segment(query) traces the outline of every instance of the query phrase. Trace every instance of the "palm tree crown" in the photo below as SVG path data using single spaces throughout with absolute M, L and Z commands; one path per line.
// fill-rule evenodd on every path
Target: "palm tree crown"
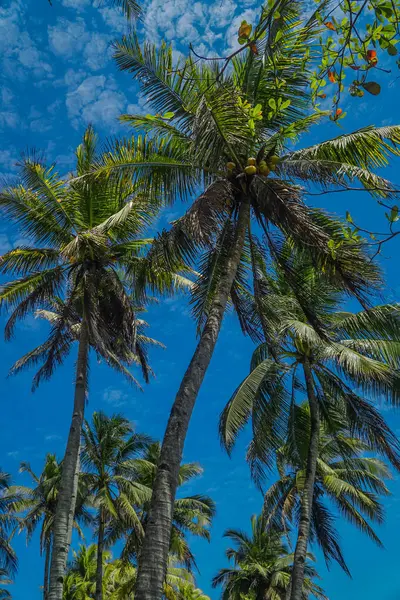
M 227 549 L 226 554 L 227 558 L 233 562 L 233 568 L 225 568 L 220 570 L 213 580 L 213 587 L 222 586 L 223 590 L 222 596 L 223 600 L 239 600 L 244 597 L 254 599 L 286 600 L 290 582 L 290 576 L 293 557 L 282 540 L 281 531 L 267 531 L 265 518 L 253 515 L 251 519 L 251 534 L 234 529 L 226 531 L 224 535 L 235 545 Z M 312 581 L 318 576 L 315 570 L 310 564 L 307 564 L 302 596 L 305 600 L 312 597 L 322 600 L 327 600 L 321 588 Z M 314 558 L 308 554 L 308 562 Z
M 323 422 L 321 426 L 312 511 L 311 530 L 311 542 L 315 541 L 320 545 L 328 565 L 331 559 L 336 560 L 345 571 L 350 574 L 341 550 L 339 537 L 335 527 L 336 516 L 331 506 L 335 506 L 339 514 L 358 527 L 380 545 L 380 540 L 368 521 L 382 522 L 385 513 L 378 497 L 390 494 L 384 480 L 390 478 L 390 473 L 386 464 L 382 460 L 366 455 L 371 449 L 368 443 L 352 436 L 342 421 L 331 419 L 329 423 Z M 310 435 L 310 417 L 308 405 L 305 403 L 294 408 L 290 426 L 291 434 L 287 443 L 277 451 L 276 457 L 279 478 L 265 493 L 263 510 L 267 527 L 280 528 L 284 531 L 289 531 L 293 522 L 297 523 L 300 512 L 299 507 L 305 475 Z

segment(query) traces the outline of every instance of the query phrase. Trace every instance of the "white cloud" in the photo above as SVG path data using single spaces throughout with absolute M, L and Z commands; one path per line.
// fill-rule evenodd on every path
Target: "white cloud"
M 238 2 L 231 0 L 223 0 L 209 4 L 187 0 L 152 0 L 146 8 L 144 21 L 148 37 L 157 43 L 164 39 L 171 41 L 174 46 L 179 45 L 184 47 L 186 52 L 190 43 L 202 54 L 209 55 L 217 55 L 226 54 L 234 42 L 237 47 L 237 30 L 242 18 L 254 23 L 257 10 L 250 7 L 256 4 L 255 0 L 242 0 Z
M 34 77 L 41 78 L 49 78 L 52 74 L 52 70 L 50 64 L 45 60 L 45 56 L 43 52 L 39 51 L 35 42 L 31 37 L 24 22 L 25 8 L 18 0 L 10 1 L 8 8 L 0 8 L 0 55 L 3 60 L 3 70 L 6 75 L 8 74 L 14 79 L 19 79 L 24 80 L 32 73 Z M 25 71 L 30 70 L 29 74 Z
M 103 400 L 108 404 L 116 408 L 127 404 L 128 395 L 121 390 L 112 388 L 107 388 L 103 394 Z
M 56 434 L 49 434 L 45 436 L 45 441 L 54 441 L 61 440 L 62 438 L 60 435 Z
M 88 31 L 86 22 L 79 16 L 74 22 L 65 18 L 59 18 L 54 26 L 48 26 L 48 36 L 50 48 L 57 56 L 82 61 L 82 55 L 89 69 L 96 70 L 102 68 L 111 57 L 112 53 L 110 47 L 110 43 L 112 39 L 111 34 L 97 32 L 97 31 Z
M 90 37 L 86 29 L 85 21 L 81 18 L 79 18 L 75 21 L 70 21 L 64 18 L 59 18 L 56 25 L 48 27 L 48 35 L 50 47 L 55 54 L 65 57 L 70 57 L 77 53 L 80 53 L 83 47 Z
M 92 123 L 107 127 L 114 131 L 118 127 L 117 117 L 123 112 L 126 105 L 126 99 L 123 93 L 118 91 L 112 77 L 107 78 L 103 75 L 87 77 L 78 87 L 67 94 L 66 103 L 68 114 L 74 127 L 78 128 L 82 122 L 85 124 Z
M 104 7 L 104 6 L 99 9 L 99 11 L 105 23 L 113 32 L 117 32 L 122 33 L 126 32 L 128 28 L 127 21 L 126 17 L 120 9 L 113 7 Z
M 12 458 L 17 459 L 17 458 L 19 455 L 20 454 L 18 450 L 13 450 L 15 451 L 11 451 L 7 452 L 7 456 Z
M 86 44 L 83 55 L 89 68 L 93 70 L 100 70 L 104 65 L 112 56 L 112 50 L 110 44 L 110 37 L 111 36 L 95 32 L 91 34 L 90 41 Z
M 13 92 L 8 88 L 4 86 L 1 90 L 1 103 L 3 106 L 7 106 L 11 105 L 13 100 L 14 96 Z
M 62 0 L 62 3 L 65 7 L 73 9 L 73 10 L 79 12 L 83 12 L 89 5 L 90 7 L 91 1 L 89 0 Z
M 14 111 L 0 111 L 0 128 L 2 127 L 6 127 L 15 128 L 18 126 L 19 122 L 19 118 L 18 114 Z
M 38 119 L 32 120 L 30 124 L 30 128 L 32 132 L 42 133 L 48 131 L 53 128 L 50 120 L 45 118 L 40 118 Z
M 17 161 L 17 158 L 11 150 L 7 149 L 8 150 L 0 150 L 0 165 L 7 168 L 7 169 L 11 169 L 15 168 L 15 165 Z

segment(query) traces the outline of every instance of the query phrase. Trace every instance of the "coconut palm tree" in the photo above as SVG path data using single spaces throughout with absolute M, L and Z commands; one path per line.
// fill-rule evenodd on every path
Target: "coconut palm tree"
M 274 275 L 268 275 L 264 265 L 261 276 L 264 288 L 267 289 L 264 315 L 275 350 L 273 357 L 270 351 L 271 344 L 263 343 L 254 351 L 250 374 L 237 388 L 223 412 L 220 425 L 221 439 L 227 450 L 231 450 L 240 431 L 251 419 L 253 436 L 247 455 L 256 482 L 261 483 L 272 463 L 272 457 L 287 439 L 291 440 L 294 415 L 299 397 L 307 396 L 310 418 L 305 472 L 303 476 L 297 541 L 295 550 L 291 597 L 298 598 L 311 527 L 320 440 L 321 424 L 341 417 L 351 429 L 353 437 L 358 438 L 371 449 L 387 459 L 396 469 L 400 469 L 400 443 L 373 405 L 373 401 L 383 398 L 389 403 L 398 404 L 400 397 L 399 361 L 400 353 L 399 305 L 382 305 L 357 313 L 344 312 L 340 307 L 341 296 L 323 276 L 297 256 L 291 261 L 297 282 L 297 293 L 293 292 L 284 272 L 278 269 Z M 349 514 L 361 526 L 364 520 L 351 503 L 347 502 Z M 379 514 L 379 506 L 370 504 L 369 518 Z M 337 549 L 333 543 L 331 554 L 338 558 Z M 367 511 L 367 505 L 358 503 L 358 508 Z M 298 452 L 294 441 L 290 441 L 294 453 Z M 324 323 L 322 331 L 315 323 Z M 343 444 L 344 459 L 347 458 Z
M 1 572 L 4 576 L 16 574 L 17 568 L 17 556 L 11 545 L 11 541 L 12 533 L 16 526 L 17 522 L 13 508 L 16 501 L 20 498 L 11 488 L 11 478 L 10 474 L 0 471 L 0 568 Z
M 151 493 L 148 488 L 137 484 L 135 480 L 135 460 L 142 455 L 150 443 L 150 439 L 142 434 L 134 433 L 131 423 L 119 414 L 109 417 L 100 411 L 92 416 L 92 425 L 85 421 L 83 432 L 83 441 L 81 457 L 81 462 L 83 471 L 82 478 L 85 486 L 94 499 L 96 509 L 97 539 L 97 555 L 96 588 L 95 596 L 96 600 L 103 600 L 103 555 L 106 530 L 112 520 L 122 521 L 123 526 L 142 532 L 141 522 L 135 508 L 148 500 Z
M 88 600 L 96 597 L 97 549 L 95 544 L 88 547 L 82 546 L 74 553 L 74 557 L 70 564 L 64 583 L 64 600 Z M 135 566 L 120 559 L 112 560 L 111 553 L 106 550 L 103 554 L 103 597 L 107 600 L 127 600 L 132 597 L 136 579 L 137 570 Z M 177 564 L 175 559 L 171 555 L 169 565 L 163 593 L 164 600 L 209 600 L 209 598 L 196 588 L 193 575 Z
M 391 197 L 392 185 L 372 172 L 374 168 L 385 164 L 390 153 L 398 154 L 400 127 L 369 128 L 305 149 L 288 152 L 286 147 L 325 116 L 322 112 L 310 113 L 308 56 L 312 55 L 319 26 L 315 17 L 299 26 L 300 3 L 294 0 L 282 0 L 264 8 L 254 31 L 258 41 L 232 59 L 232 69 L 218 69 L 219 61 L 200 61 L 196 58 L 173 60 L 173 48 L 164 44 L 158 49 L 147 43 L 141 46 L 133 34 L 116 45 L 115 57 L 119 67 L 133 75 L 150 106 L 149 115 L 124 115 L 122 121 L 149 135 L 123 141 L 105 158 L 104 172 L 129 174 L 134 182 L 146 177 L 172 201 L 201 193 L 184 216 L 158 238 L 148 258 L 156 264 L 174 264 L 174 260 L 193 259 L 200 268 L 200 276 L 192 292 L 193 311 L 199 325 L 199 342 L 175 399 L 163 441 L 162 453 L 142 555 L 136 592 L 138 600 L 159 600 L 167 562 L 174 501 L 185 438 L 195 402 L 213 353 L 229 297 L 237 312 L 242 328 L 256 338 L 263 335 L 262 324 L 249 321 L 247 313 L 248 272 L 253 273 L 253 290 L 260 303 L 254 255 L 259 242 L 273 257 L 277 254 L 282 236 L 311 255 L 317 264 L 365 303 L 365 292 L 376 284 L 377 273 L 373 266 L 365 263 L 362 246 L 345 237 L 341 226 L 319 211 L 309 209 L 304 202 L 304 184 L 344 190 L 355 179 L 373 193 Z M 265 232 L 262 242 L 254 235 L 257 230 Z
M 54 525 L 49 598 L 61 600 L 63 578 L 69 549 L 78 482 L 80 441 L 86 399 L 90 347 L 112 367 L 116 364 L 115 356 L 137 354 L 145 381 L 149 376 L 149 366 L 136 344 L 134 307 L 131 294 L 143 297 L 137 285 L 139 277 L 153 288 L 174 289 L 177 278 L 159 269 L 148 277 L 147 263 L 140 255 L 150 240 L 139 239 L 159 208 L 159 199 L 150 185 L 134 184 L 126 178 L 85 177 L 99 161 L 94 131 L 89 126 L 76 153 L 76 175 L 73 179 L 63 178 L 55 170 L 54 165 L 48 167 L 35 155 L 26 157 L 21 164 L 21 184 L 3 190 L 0 194 L 0 209 L 6 217 L 18 225 L 20 234 L 31 240 L 32 245 L 16 248 L 2 256 L 0 267 L 3 274 L 20 276 L 2 286 L 0 293 L 0 304 L 13 310 L 5 328 L 6 339 L 10 339 L 19 320 L 37 309 L 53 308 L 61 297 L 60 315 L 52 325 L 48 339 L 15 365 L 14 372 L 18 372 L 20 368 L 42 363 L 32 383 L 35 389 L 44 379 L 50 378 L 55 368 L 62 363 L 77 338 L 69 324 L 79 321 L 79 332 L 73 415 L 67 443 Z M 131 289 L 128 295 L 124 281 L 129 276 Z M 135 381 L 127 368 L 124 373 L 130 381 Z
M 350 574 L 341 550 L 339 538 L 335 526 L 336 517 L 331 507 L 335 506 L 339 514 L 347 519 L 381 546 L 381 541 L 368 521 L 382 523 L 385 512 L 378 496 L 387 496 L 389 492 L 384 480 L 390 478 L 390 471 L 384 461 L 366 454 L 371 451 L 369 444 L 351 435 L 338 413 L 336 419 L 330 418 L 329 422 L 322 422 L 320 429 L 318 455 L 311 512 L 310 541 L 315 541 L 321 547 L 328 565 L 331 560 L 336 560 L 345 571 Z M 279 478 L 267 491 L 264 498 L 264 513 L 267 527 L 279 527 L 286 531 L 290 531 L 292 523 L 298 524 L 300 512 L 301 496 L 304 484 L 310 435 L 310 412 L 308 404 L 294 406 L 289 432 L 290 437 L 286 444 L 276 452 Z
M 41 523 L 40 540 L 40 554 L 44 556 L 44 573 L 43 594 L 44 600 L 48 598 L 49 573 L 51 557 L 54 522 L 61 479 L 62 465 L 53 454 L 47 454 L 44 467 L 40 476 L 36 475 L 28 462 L 22 462 L 20 466 L 20 473 L 29 473 L 34 487 L 19 486 L 15 489 L 20 498 L 13 505 L 13 510 L 18 516 L 18 531 L 26 531 L 27 542 L 30 541 L 35 530 Z M 82 536 L 80 524 L 89 524 L 90 516 L 87 510 L 86 505 L 89 499 L 87 491 L 83 488 L 81 479 L 79 477 L 77 499 L 73 527 L 77 530 L 79 535 Z
M 195 536 L 210 540 L 210 528 L 215 512 L 215 503 L 209 496 L 198 494 L 196 495 L 175 498 L 175 502 L 171 535 L 170 540 L 170 553 L 191 572 L 196 566 L 195 559 L 187 539 L 188 535 Z M 120 520 L 116 520 L 114 527 L 110 527 L 110 543 L 114 542 L 121 536 L 125 541 L 122 556 L 126 560 L 137 562 L 140 553 L 150 506 L 151 494 L 160 460 L 161 446 L 159 442 L 153 442 L 146 449 L 142 457 L 136 460 L 133 468 L 135 481 L 142 493 L 141 502 L 136 504 L 136 510 L 140 520 L 140 527 L 135 527 Z M 179 487 L 189 483 L 202 474 L 203 470 L 198 463 L 184 463 L 180 465 L 179 476 Z
M 223 600 L 239 600 L 243 598 L 258 600 L 286 600 L 290 582 L 293 557 L 283 541 L 281 531 L 267 530 L 265 520 L 262 516 L 253 515 L 251 519 L 251 530 L 250 534 L 243 531 L 232 529 L 225 532 L 224 536 L 230 539 L 234 546 L 227 549 L 226 554 L 227 558 L 233 562 L 233 567 L 221 569 L 213 580 L 213 587 L 222 586 L 223 590 L 222 596 Z M 305 600 L 312 597 L 323 600 L 327 600 L 322 590 L 313 580 L 318 576 L 315 570 L 308 562 L 314 558 L 307 554 L 307 560 L 301 598 Z

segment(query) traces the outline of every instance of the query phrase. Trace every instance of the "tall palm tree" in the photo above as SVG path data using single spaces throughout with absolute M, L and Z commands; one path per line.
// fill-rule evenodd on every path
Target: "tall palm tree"
M 346 518 L 380 545 L 380 540 L 368 521 L 382 522 L 384 515 L 384 509 L 378 497 L 390 494 L 384 480 L 390 478 L 390 472 L 384 461 L 366 454 L 374 449 L 365 442 L 352 436 L 338 413 L 337 418 L 321 423 L 316 471 L 311 512 L 310 540 L 318 543 L 324 554 L 327 564 L 332 559 L 336 560 L 345 571 L 350 574 L 342 553 L 335 525 L 336 517 L 331 507 L 335 506 L 340 515 Z M 277 453 L 277 468 L 280 478 L 270 486 L 265 495 L 263 512 L 265 516 L 266 527 L 279 527 L 289 532 L 293 522 L 298 523 L 302 490 L 304 485 L 310 435 L 310 414 L 308 403 L 294 407 L 288 442 Z
M 281 531 L 271 530 L 267 531 L 265 520 L 262 516 L 253 515 L 251 519 L 251 531 L 250 535 L 243 531 L 233 529 L 225 532 L 224 536 L 230 539 L 234 546 L 227 549 L 226 554 L 227 558 L 233 562 L 233 568 L 225 568 L 220 570 L 213 580 L 213 587 L 222 586 L 223 590 L 222 596 L 223 600 L 241 600 L 243 597 L 256 600 L 286 600 L 290 582 L 293 557 L 282 540 L 282 535 Z M 305 569 L 306 576 L 303 583 L 301 597 L 305 600 L 312 597 L 322 600 L 326 600 L 323 590 L 312 581 L 318 576 L 312 565 L 306 564 Z M 307 555 L 307 559 L 313 559 L 312 555 Z
M 36 156 L 25 157 L 21 165 L 21 184 L 4 189 L 0 194 L 0 209 L 5 216 L 17 224 L 21 234 L 31 240 L 32 244 L 11 250 L 2 256 L 0 266 L 2 272 L 20 277 L 3 285 L 0 294 L 0 304 L 13 310 L 5 328 L 6 339 L 11 339 L 17 321 L 36 309 L 52 308 L 61 296 L 60 315 L 53 325 L 47 340 L 16 364 L 15 369 L 42 363 L 34 379 L 34 389 L 42 380 L 50 378 L 55 368 L 62 363 L 76 339 L 70 324 L 76 320 L 80 323 L 77 355 L 73 414 L 63 464 L 63 468 L 54 526 L 49 599 L 61 600 L 63 579 L 69 549 L 78 482 L 80 441 L 87 391 L 89 353 L 91 346 L 110 366 L 115 366 L 115 356 L 137 354 L 146 381 L 150 372 L 145 358 L 136 346 L 134 306 L 124 284 L 125 278 L 140 271 L 142 284 L 148 273 L 141 251 L 150 242 L 140 238 L 159 208 L 159 199 L 150 185 L 130 182 L 126 177 L 85 177 L 99 161 L 94 130 L 89 126 L 76 153 L 76 177 L 70 179 L 59 176 L 53 165 L 48 167 Z M 160 284 L 165 289 L 172 290 L 177 279 L 158 268 L 148 281 L 153 288 Z M 124 368 L 125 375 L 132 380 L 129 370 Z
M 53 530 L 61 479 L 62 465 L 53 454 L 47 454 L 44 467 L 40 476 L 36 475 L 28 462 L 22 462 L 20 466 L 20 472 L 29 473 L 34 487 L 20 486 L 16 488 L 20 498 L 13 506 L 14 512 L 18 514 L 18 531 L 26 531 L 27 541 L 29 542 L 36 528 L 41 524 L 40 539 L 40 554 L 44 556 L 44 571 L 43 594 L 44 600 L 48 599 L 49 575 L 53 537 Z M 91 520 L 86 508 L 86 503 L 88 499 L 87 491 L 83 489 L 81 478 L 79 480 L 73 527 L 82 535 L 79 523 L 87 523 Z
M 103 555 L 106 530 L 110 523 L 114 519 L 121 522 L 123 526 L 142 531 L 142 527 L 135 507 L 142 504 L 149 498 L 149 490 L 137 484 L 135 480 L 135 460 L 143 454 L 150 442 L 149 438 L 142 434 L 134 433 L 131 423 L 119 414 L 109 417 L 100 411 L 92 416 L 92 425 L 85 421 L 83 432 L 83 441 L 81 459 L 83 472 L 82 477 L 85 486 L 94 499 L 96 509 L 97 539 L 97 562 L 95 599 L 103 600 Z
M 11 545 L 11 534 L 16 525 L 16 521 L 13 509 L 14 503 L 20 498 L 14 492 L 10 492 L 11 476 L 7 473 L 0 471 L 0 566 L 1 574 L 5 576 L 14 575 L 17 569 L 17 556 Z
M 106 158 L 103 168 L 106 173 L 125 173 L 137 181 L 145 177 L 171 200 L 187 198 L 200 189 L 200 194 L 183 217 L 159 237 L 149 257 L 157 264 L 170 264 L 183 258 L 196 260 L 201 268 L 200 278 L 193 289 L 193 311 L 198 321 L 200 338 L 174 402 L 163 441 L 161 461 L 156 480 L 138 577 L 137 600 L 159 600 L 167 562 L 174 501 L 185 438 L 195 402 L 213 353 L 229 297 L 235 307 L 244 330 L 258 338 L 263 332 L 247 319 L 247 271 L 253 271 L 253 289 L 260 302 L 254 255 L 258 241 L 250 228 L 253 220 L 265 233 L 262 247 L 275 256 L 282 236 L 311 254 L 320 268 L 339 279 L 348 290 L 365 302 L 365 291 L 376 283 L 376 270 L 364 261 L 363 248 L 343 236 L 342 227 L 318 211 L 309 209 L 304 202 L 304 183 L 343 189 L 355 179 L 376 195 L 391 196 L 392 185 L 372 172 L 374 168 L 385 164 L 390 153 L 398 154 L 400 127 L 367 128 L 306 149 L 288 152 L 286 146 L 324 116 L 323 112 L 310 113 L 310 68 L 307 61 L 316 45 L 319 26 L 315 17 L 300 26 L 298 22 L 302 4 L 296 0 L 281 0 L 263 8 L 261 17 L 254 30 L 258 40 L 251 50 L 238 54 L 232 62 L 232 70 L 217 71 L 217 61 L 201 63 L 192 57 L 173 61 L 173 48 L 163 44 L 159 50 L 147 43 L 141 46 L 134 34 L 117 44 L 115 56 L 120 69 L 127 71 L 136 79 L 152 111 L 149 115 L 124 115 L 121 120 L 149 136 L 121 142 Z
M 177 497 L 175 501 L 169 552 L 172 555 L 190 571 L 196 566 L 194 555 L 191 551 L 188 536 L 197 536 L 210 541 L 210 528 L 215 512 L 215 503 L 209 496 L 199 494 L 191 496 Z M 133 468 L 135 481 L 141 492 L 141 503 L 136 505 L 136 510 L 140 520 L 141 527 L 133 527 L 118 519 L 110 530 L 110 541 L 114 542 L 120 537 L 125 538 L 122 556 L 125 560 L 138 562 L 138 557 L 141 551 L 151 498 L 151 494 L 159 465 L 161 450 L 160 442 L 153 442 L 148 447 L 141 458 L 136 459 Z M 202 474 L 203 470 L 198 463 L 184 463 L 180 465 L 178 487 L 183 486 Z
M 400 469 L 400 443 L 373 405 L 374 400 L 384 398 L 387 402 L 397 405 L 400 399 L 400 325 L 397 305 L 383 305 L 355 313 L 340 311 L 341 297 L 323 275 L 297 256 L 292 263 L 297 283 L 295 294 L 284 273 L 279 268 L 274 277 L 262 269 L 263 287 L 267 289 L 264 316 L 275 351 L 273 356 L 270 351 L 272 342 L 262 344 L 254 351 L 250 374 L 238 387 L 223 412 L 220 425 L 221 440 L 229 452 L 232 448 L 240 431 L 250 419 L 252 423 L 253 436 L 248 455 L 254 477 L 260 483 L 272 462 L 272 456 L 291 433 L 295 409 L 299 396 L 306 395 L 310 413 L 310 432 L 301 501 L 297 540 L 294 560 L 291 599 L 298 600 L 304 573 L 304 564 L 310 534 L 321 423 L 343 415 L 355 436 L 367 443 L 369 447 L 389 460 L 396 469 Z

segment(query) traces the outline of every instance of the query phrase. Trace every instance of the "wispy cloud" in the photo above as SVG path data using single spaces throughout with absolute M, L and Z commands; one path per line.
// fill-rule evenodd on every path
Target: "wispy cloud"
M 128 394 L 124 393 L 121 389 L 119 389 L 108 387 L 103 393 L 103 401 L 115 408 L 122 406 L 127 404 L 128 398 Z
M 13 450 L 15 451 L 11 451 L 7 452 L 7 456 L 14 459 L 17 459 L 20 453 L 18 450 Z
M 84 61 L 89 69 L 95 71 L 101 69 L 110 60 L 112 53 L 110 44 L 112 40 L 112 36 L 110 33 L 87 29 L 87 23 L 83 18 L 79 17 L 73 21 L 63 18 L 57 20 L 56 24 L 48 27 L 48 37 L 51 50 L 58 56 L 64 58 L 72 59 L 77 62 Z
M 57 434 L 49 434 L 45 436 L 45 441 L 58 441 L 62 439 L 62 436 L 61 436 Z

